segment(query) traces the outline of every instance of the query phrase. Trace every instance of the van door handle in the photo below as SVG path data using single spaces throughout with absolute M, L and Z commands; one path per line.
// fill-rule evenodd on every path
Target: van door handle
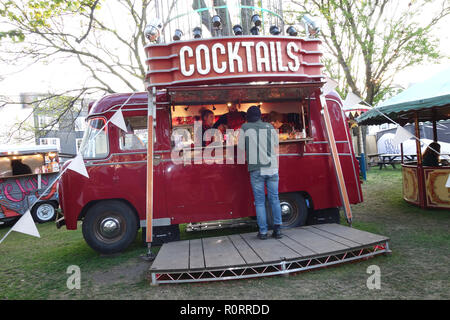
M 161 154 L 154 154 L 153 157 L 153 165 L 157 166 L 158 165 L 160 164 L 162 158 Z

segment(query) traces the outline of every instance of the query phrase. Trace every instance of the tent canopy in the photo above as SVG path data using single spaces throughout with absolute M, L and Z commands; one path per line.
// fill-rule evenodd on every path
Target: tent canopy
M 449 68 L 424 81 L 413 85 L 399 94 L 381 103 L 375 108 L 361 115 L 355 120 L 361 125 L 376 125 L 388 122 L 390 121 L 379 112 L 381 112 L 402 125 L 414 122 L 416 112 L 420 121 L 428 121 L 450 119 L 450 68 Z

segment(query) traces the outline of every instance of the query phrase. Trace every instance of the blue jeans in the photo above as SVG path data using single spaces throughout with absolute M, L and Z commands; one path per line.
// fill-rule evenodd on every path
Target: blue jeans
M 261 175 L 260 170 L 250 171 L 250 180 L 252 187 L 255 203 L 257 221 L 259 228 L 259 232 L 263 234 L 267 233 L 268 229 L 266 214 L 265 201 L 265 183 L 267 187 L 268 198 L 273 218 L 273 225 L 282 225 L 281 210 L 280 203 L 278 195 L 278 188 L 279 178 L 278 174 L 273 175 L 271 176 Z

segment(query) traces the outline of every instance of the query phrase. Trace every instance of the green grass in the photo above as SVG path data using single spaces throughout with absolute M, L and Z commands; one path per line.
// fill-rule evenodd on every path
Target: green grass
M 36 238 L 13 232 L 0 246 L 0 299 L 290 299 L 450 299 L 450 276 L 449 267 L 450 238 L 449 233 L 450 211 L 423 210 L 408 204 L 402 200 L 401 187 L 401 170 L 388 168 L 381 170 L 374 168 L 368 174 L 368 180 L 363 183 L 364 202 L 353 206 L 353 226 L 358 229 L 389 236 L 392 255 L 378 257 L 365 261 L 286 276 L 208 283 L 150 286 L 145 276 L 149 265 L 138 257 L 147 251 L 141 244 L 140 234 L 133 245 L 125 253 L 112 256 L 102 256 L 90 249 L 84 241 L 80 228 L 76 231 L 57 230 L 53 223 L 37 225 L 42 238 Z M 369 290 L 366 286 L 367 277 L 366 268 L 374 263 L 381 268 L 381 290 Z M 81 290 L 68 290 L 66 286 L 68 275 L 66 271 L 69 265 L 78 265 L 81 270 Z M 198 233 L 181 232 L 183 239 L 251 231 L 255 228 L 239 228 L 232 230 L 210 231 Z M 2 227 L 0 231 L 1 238 L 9 228 Z M 342 223 L 346 224 L 343 216 Z

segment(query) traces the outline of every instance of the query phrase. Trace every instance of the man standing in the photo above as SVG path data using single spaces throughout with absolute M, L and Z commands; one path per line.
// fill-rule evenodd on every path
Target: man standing
M 268 199 L 271 207 L 273 222 L 273 230 L 272 237 L 281 239 L 282 235 L 280 228 L 282 223 L 280 203 L 278 195 L 278 184 L 279 180 L 277 155 L 278 139 L 277 133 L 271 124 L 261 121 L 261 112 L 259 106 L 251 106 L 247 111 L 247 123 L 242 125 L 240 135 L 240 149 L 245 141 L 245 147 L 246 161 L 248 165 L 248 169 L 254 197 L 258 225 L 259 229 L 258 238 L 263 240 L 267 238 L 267 233 L 268 229 L 265 202 L 265 186 L 267 186 Z
M 246 116 L 245 112 L 240 111 L 239 112 L 235 103 L 229 103 L 228 106 L 228 113 L 221 115 L 213 127 L 222 131 L 223 132 L 225 132 L 225 129 L 229 129 L 238 130 L 245 121 Z

